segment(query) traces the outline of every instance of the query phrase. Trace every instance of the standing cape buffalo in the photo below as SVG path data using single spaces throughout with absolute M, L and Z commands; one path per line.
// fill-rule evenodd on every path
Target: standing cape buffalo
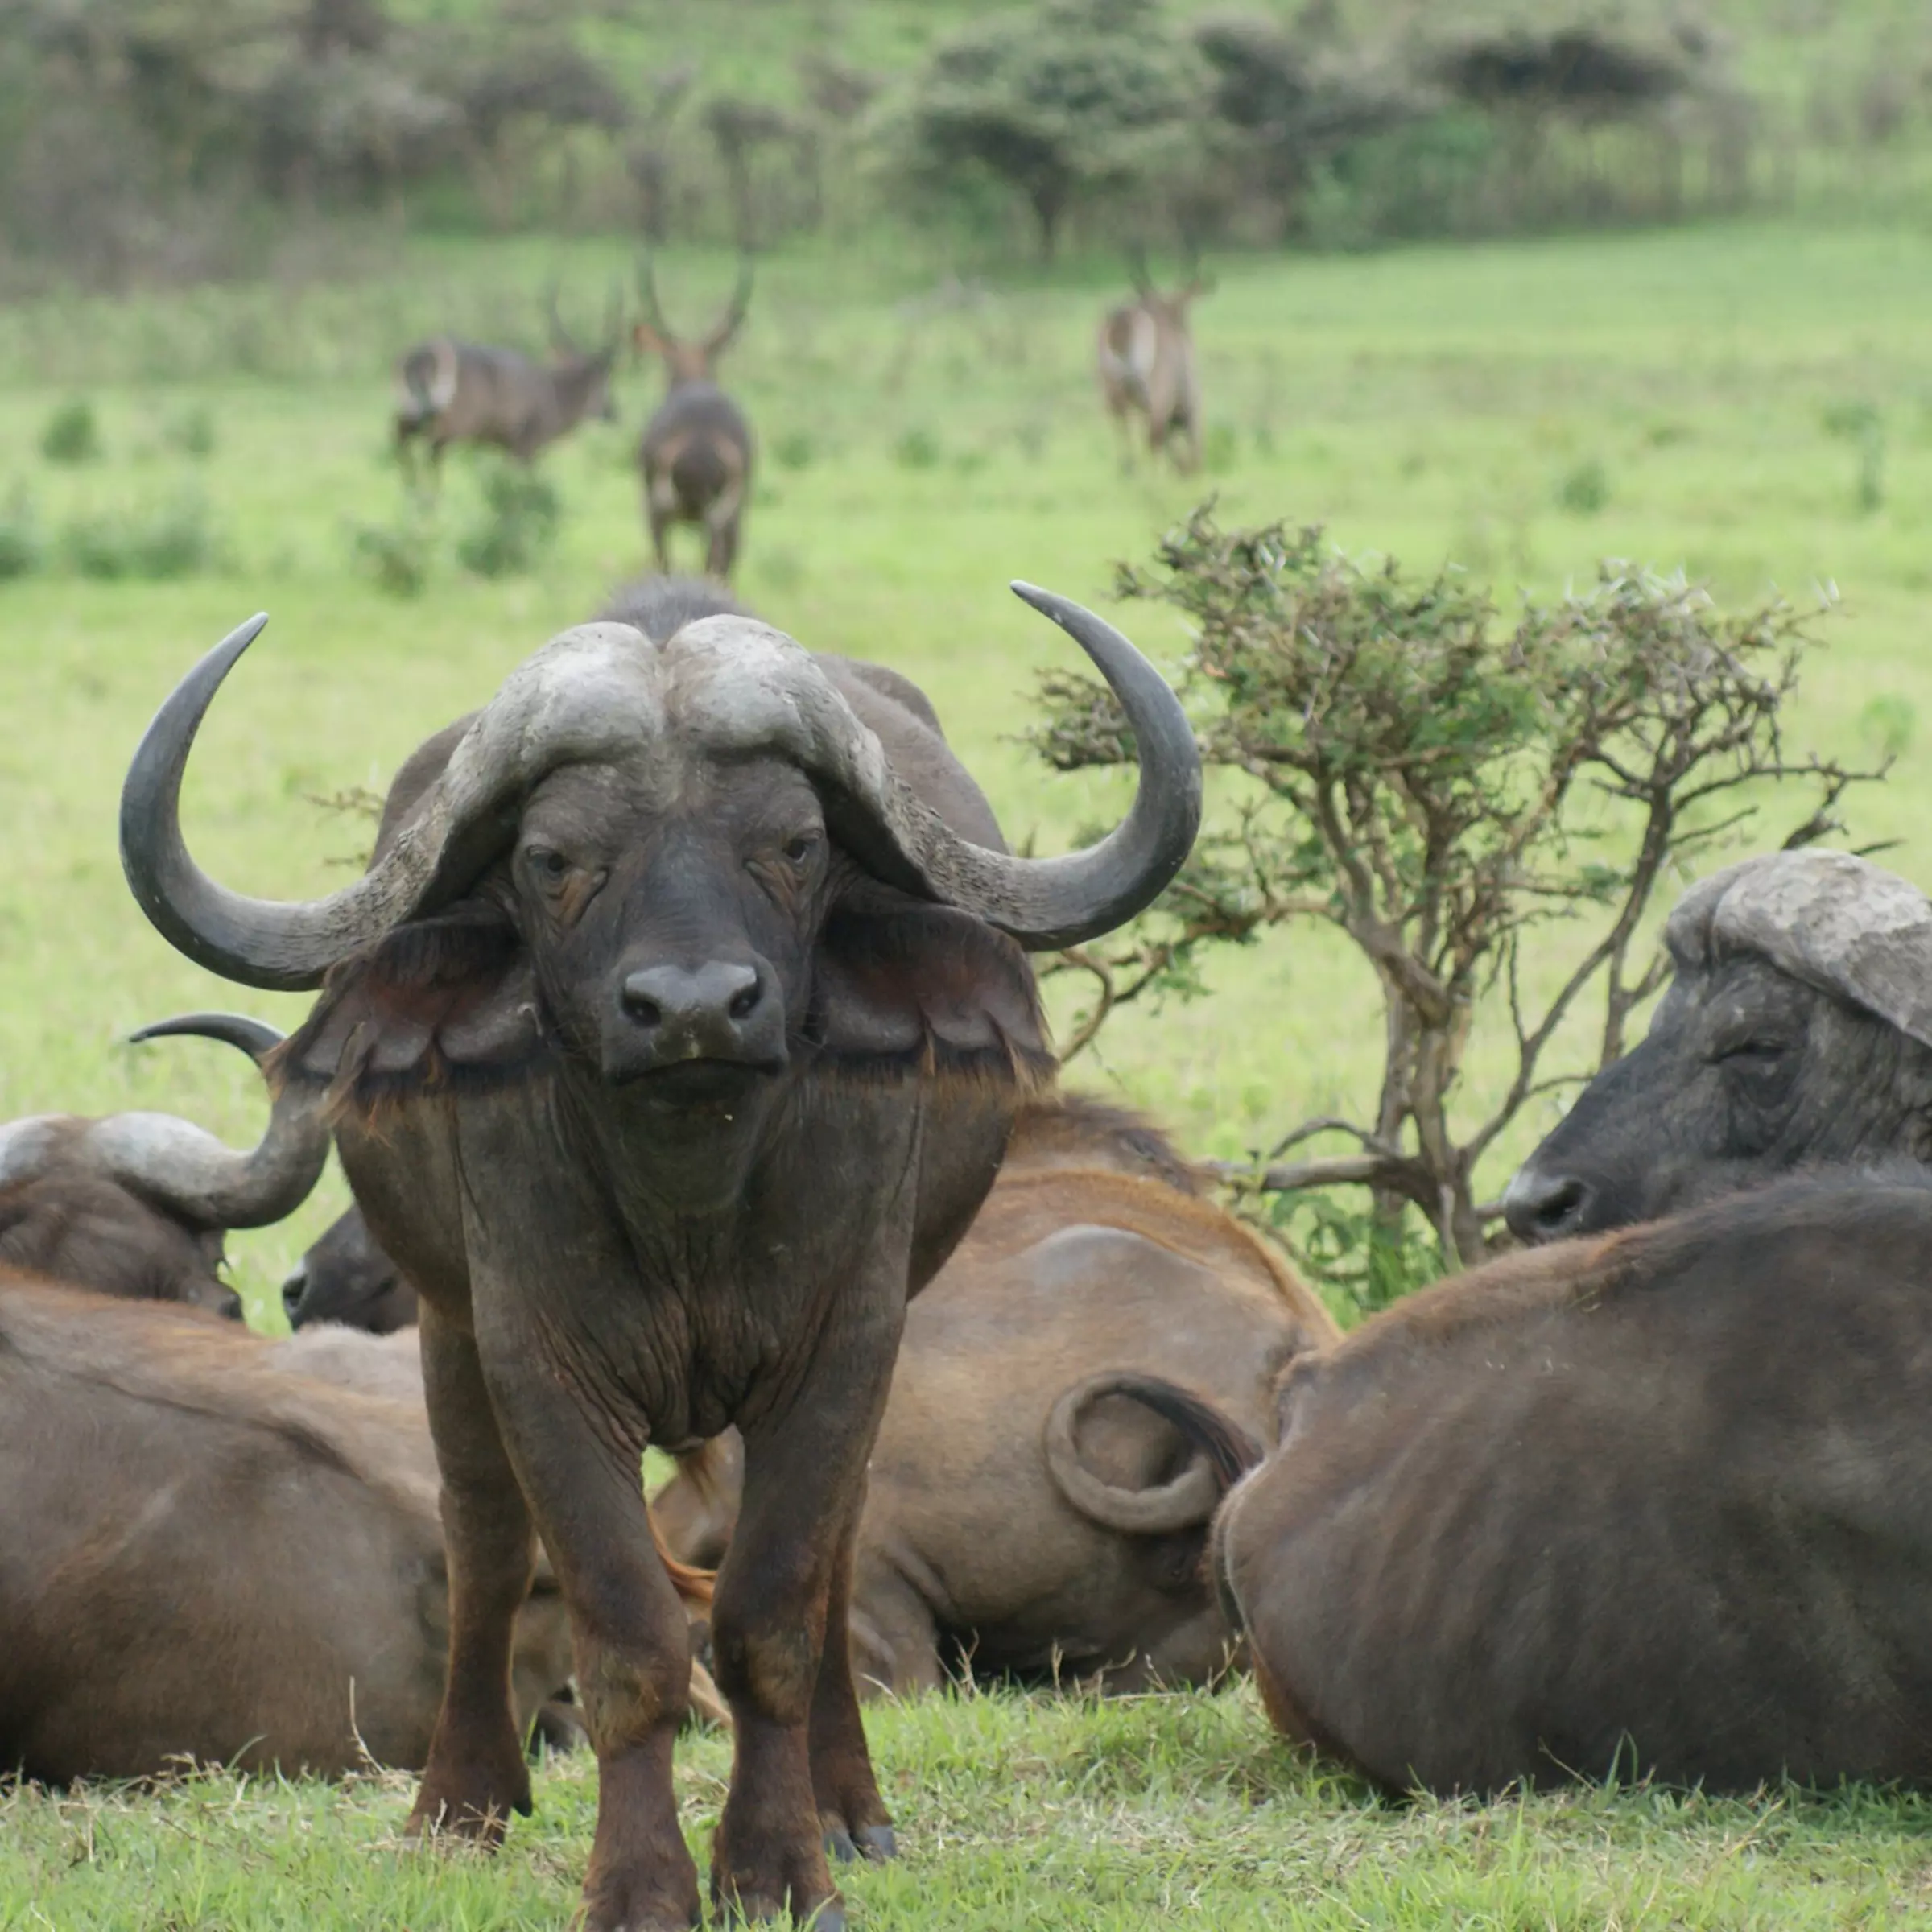
M 329 1132 L 312 1093 L 287 1088 L 277 1095 L 266 1133 L 254 1150 L 235 1153 L 191 1123 L 167 1114 L 130 1111 L 96 1119 L 56 1115 L 30 1117 L 0 1126 L 0 1261 L 112 1295 L 190 1302 L 238 1319 L 241 1300 L 219 1275 L 225 1229 L 265 1226 L 294 1212 L 312 1188 L 327 1158 Z M 196 1014 L 156 1023 L 133 1035 L 137 1041 L 180 1034 L 208 1036 L 238 1047 L 259 1061 L 282 1042 L 276 1030 L 236 1014 Z
M 419 1401 L 394 1402 L 310 1381 L 278 1359 L 295 1348 L 177 1309 L 110 1300 L 0 1267 L 0 1766 L 52 1781 L 157 1774 L 178 1757 L 335 1776 L 368 1761 L 411 1768 L 423 1764 L 440 1698 L 449 1623 L 433 1455 Z M 568 1629 L 554 1580 L 546 1575 L 517 1613 L 504 1676 L 525 1719 L 571 1672 Z
M 902 1693 L 939 1684 L 948 1641 L 967 1649 L 975 1670 L 1102 1681 L 1111 1690 L 1207 1681 L 1226 1666 L 1233 1638 L 1201 1565 L 1208 1524 L 1231 1476 L 1254 1461 L 1270 1428 L 1270 1389 L 1287 1360 L 1336 1336 L 1321 1303 L 1241 1224 L 1208 1199 L 1163 1137 L 1141 1121 L 1092 1102 L 1055 1096 L 1022 1109 L 998 1179 L 965 1239 L 910 1310 L 873 1456 L 858 1538 L 851 1620 L 854 1667 L 861 1685 Z M 652 1505 L 668 1546 L 688 1561 L 717 1563 L 725 1551 L 736 1502 L 735 1437 L 724 1437 L 687 1461 Z M 1203 1418 L 1174 1410 L 1203 1397 L 1224 1421 L 1220 1444 L 1202 1443 Z
M 1798 1166 L 1905 1158 L 1932 1163 L 1932 904 L 1906 881 L 1850 854 L 1802 850 L 1757 857 L 1724 869 L 1691 887 L 1672 912 L 1664 935 L 1675 974 L 1643 1042 L 1596 1078 L 1511 1182 L 1504 1201 L 1511 1229 L 1526 1241 L 1596 1232 L 1654 1217 Z
M 1284 1378 L 1279 1450 L 1232 1493 L 1216 1528 L 1218 1562 L 1274 1722 L 1395 1788 L 1491 1790 L 1515 1781 L 1637 1773 L 1738 1790 L 1768 1781 L 1932 1780 L 1932 1676 L 1924 1641 L 1932 1591 L 1932 1187 L 1923 1177 L 1880 1183 L 1842 1174 L 1790 1177 L 1658 1224 L 1515 1255 L 1414 1295 Z
M 737 1423 L 747 1444 L 744 1511 L 713 1608 L 715 1673 L 736 1722 L 737 1761 L 712 1849 L 713 1897 L 746 1915 L 844 1923 L 821 1840 L 886 1853 L 892 1835 L 866 1752 L 844 1641 L 853 1534 L 908 1294 L 931 1278 L 991 1185 L 1018 1099 L 1051 1067 L 1024 947 L 1061 947 L 1108 929 L 1150 902 L 1184 861 L 1199 819 L 1199 754 L 1174 694 L 1119 633 L 1061 598 L 1017 586 L 1091 655 L 1120 697 L 1142 763 L 1128 819 L 1092 849 L 1042 861 L 1006 855 L 985 800 L 936 733 L 861 667 L 812 656 L 756 621 L 728 615 L 689 623 L 663 646 L 613 623 L 567 631 L 524 663 L 481 712 L 433 737 L 398 774 L 368 874 L 317 902 L 247 899 L 202 874 L 180 838 L 178 791 L 200 719 L 262 621 L 245 625 L 201 662 L 163 704 L 132 764 L 122 802 L 122 857 L 134 895 L 162 933 L 201 964 L 250 985 L 326 990 L 280 1061 L 287 1081 L 331 1088 L 343 1161 L 374 1232 L 419 1292 L 430 1415 L 444 1484 L 453 1623 L 448 1690 L 412 1820 L 493 1839 L 530 1791 L 504 1686 L 509 1623 L 530 1582 L 533 1518 L 563 1585 L 601 1784 L 584 1913 L 593 1932 L 660 1932 L 698 1921 L 697 1876 L 678 1827 L 670 1757 L 690 1677 L 686 1617 L 650 1536 L 637 1475 L 646 1443 L 676 1450 Z

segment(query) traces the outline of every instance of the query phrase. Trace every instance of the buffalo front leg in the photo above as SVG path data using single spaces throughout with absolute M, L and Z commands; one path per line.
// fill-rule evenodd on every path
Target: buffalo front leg
M 672 1781 L 672 1744 L 687 1711 L 691 1662 L 687 1617 L 653 1538 L 641 1483 L 641 1445 L 617 1415 L 596 1413 L 573 1389 L 568 1364 L 547 1354 L 543 1342 L 512 1321 L 491 1330 L 485 1346 L 493 1394 L 507 1443 L 561 1587 L 572 1624 L 579 1692 L 599 1769 L 599 1801 L 580 1922 L 585 1932 L 679 1932 L 700 1922 L 697 1871 L 679 1829 Z
M 865 1462 L 878 1426 L 897 1344 L 899 1315 L 839 1327 L 821 1341 L 819 1366 L 804 1378 L 784 1413 L 745 1428 L 745 1476 L 740 1521 L 717 1581 L 712 1619 L 713 1674 L 732 1710 L 737 1747 L 731 1786 L 713 1845 L 712 1890 L 718 1906 L 755 1921 L 790 1913 L 823 1932 L 842 1932 L 845 1921 L 825 1857 L 816 1774 L 823 1768 L 834 1806 L 853 1806 L 861 1830 L 886 1823 L 864 1750 L 848 1662 L 823 1676 L 836 1575 L 849 1579 L 852 1541 L 864 1492 Z M 844 1589 L 838 1592 L 839 1649 L 844 1651 Z M 856 1734 L 862 1761 L 859 1774 L 851 1771 L 851 1744 Z M 823 1756 L 815 1731 L 824 1717 Z
M 859 1506 L 853 1509 L 835 1555 L 828 1598 L 825 1630 L 810 1720 L 810 1755 L 815 1797 L 825 1844 L 835 1856 L 847 1860 L 860 1856 L 881 1860 L 893 1856 L 896 1849 L 890 1818 L 878 1789 L 861 1720 L 852 1670 L 850 1629 L 855 1553 L 863 1501 L 862 1491 Z
M 412 1833 L 441 1830 L 498 1843 L 512 1810 L 528 1814 L 531 1807 L 529 1775 L 514 1717 L 511 1679 L 514 1622 L 530 1588 L 533 1570 L 530 1517 L 497 1426 L 473 1337 L 424 1301 L 421 1306 L 421 1349 L 430 1422 L 442 1483 L 441 1506 L 447 1550 L 450 1645 L 444 1693 L 423 1776 L 407 1828 Z

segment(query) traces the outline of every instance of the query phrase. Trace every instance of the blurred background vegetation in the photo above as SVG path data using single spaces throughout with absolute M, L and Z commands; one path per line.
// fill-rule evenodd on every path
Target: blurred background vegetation
M 768 247 L 804 234 L 870 237 L 965 266 L 1120 242 L 1358 248 L 1387 241 L 1690 221 L 1718 213 L 1874 213 L 1918 205 L 1932 177 L 1932 11 L 1910 0 L 1628 0 L 1616 6 L 1501 0 L 1038 0 L 992 11 L 948 0 L 0 0 L 0 295 L 76 281 L 105 290 L 257 273 L 336 277 L 398 232 L 597 233 Z

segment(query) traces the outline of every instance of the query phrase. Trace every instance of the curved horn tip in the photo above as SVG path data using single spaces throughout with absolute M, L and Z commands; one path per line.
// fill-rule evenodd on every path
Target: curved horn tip
M 220 1011 L 202 1011 L 174 1016 L 143 1026 L 126 1035 L 124 1044 L 133 1045 L 170 1037 L 206 1038 L 234 1046 L 258 1062 L 283 1043 L 285 1036 L 277 1028 L 250 1016 Z

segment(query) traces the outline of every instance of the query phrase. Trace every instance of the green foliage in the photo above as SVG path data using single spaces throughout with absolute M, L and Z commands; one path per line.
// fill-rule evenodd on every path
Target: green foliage
M 423 514 L 412 510 L 392 523 L 353 523 L 348 527 L 350 546 L 357 568 L 389 595 L 401 598 L 419 597 L 429 581 L 434 562 L 435 535 L 433 523 Z
M 1592 457 L 1580 462 L 1567 472 L 1558 484 L 1556 499 L 1562 508 L 1573 515 L 1594 516 L 1604 510 L 1610 499 L 1610 487 L 1607 470 L 1600 460 Z
M 1230 808 L 1137 933 L 1067 956 L 1101 989 L 1080 1045 L 1105 1017 L 1206 947 L 1249 940 L 1260 928 L 1312 919 L 1340 927 L 1372 968 L 1383 997 L 1388 1056 L 1374 1121 L 1347 1129 L 1364 1154 L 1267 1170 L 1269 1186 L 1293 1189 L 1343 1180 L 1376 1188 L 1385 1219 L 1406 1199 L 1430 1220 L 1446 1254 L 1479 1259 L 1485 1242 L 1471 1188 L 1474 1163 L 1536 1086 L 1540 1058 L 1573 1001 L 1594 980 L 1605 998 L 1603 1060 L 1620 1051 L 1624 1018 L 1655 976 L 1625 976 L 1635 931 L 1660 874 L 1751 816 L 1736 788 L 1791 777 L 1815 781 L 1823 796 L 1793 841 L 1833 830 L 1837 799 L 1868 773 L 1784 754 L 1780 721 L 1813 637 L 1806 621 L 1781 601 L 1732 616 L 1686 581 L 1606 563 L 1594 585 L 1503 620 L 1488 592 L 1454 568 L 1413 580 L 1390 560 L 1364 567 L 1331 549 L 1318 527 L 1223 531 L 1204 508 L 1162 541 L 1153 569 L 1120 568 L 1119 594 L 1175 606 L 1195 641 L 1183 679 L 1206 763 L 1230 774 Z M 1042 683 L 1046 718 L 1034 742 L 1062 770 L 1129 762 L 1133 751 L 1112 694 L 1090 677 L 1054 674 Z M 1516 1080 L 1486 1121 L 1459 1121 L 1451 1104 L 1476 1004 L 1491 993 L 1504 997 L 1519 1057 Z M 1538 1016 L 1524 1011 L 1517 966 L 1525 935 L 1558 919 L 1589 919 L 1600 934 Z M 1281 1140 L 1270 1160 L 1318 1129 L 1312 1123 Z
M 1265 1218 L 1289 1247 L 1302 1275 L 1317 1287 L 1344 1327 L 1365 1319 L 1442 1276 L 1445 1265 L 1439 1236 L 1411 1205 L 1402 1203 L 1393 1215 L 1350 1204 L 1332 1193 L 1319 1191 L 1278 1192 L 1269 1196 Z
M 818 453 L 816 440 L 810 431 L 795 427 L 780 436 L 772 445 L 774 459 L 781 468 L 791 471 L 802 471 L 810 467 Z
M 45 559 L 45 547 L 31 503 L 23 488 L 17 489 L 3 510 L 0 510 L 0 582 L 28 576 L 41 568 Z
M 64 530 L 60 545 L 69 568 L 81 576 L 105 581 L 138 580 L 163 581 L 188 577 L 212 568 L 217 559 L 217 547 L 209 505 L 199 493 L 182 493 L 159 505 L 110 510 L 74 519 Z
M 1034 6 L 988 14 L 939 42 L 913 85 L 902 133 L 908 185 L 928 192 L 971 192 L 974 177 L 993 179 L 1024 200 L 1036 221 L 1042 255 L 1052 258 L 1064 217 L 1082 203 L 1163 182 L 1187 160 L 1207 97 L 1208 73 L 1197 53 L 1172 30 L 1156 0 L 1040 0 Z
M 1825 411 L 1823 419 L 1828 433 L 1852 444 L 1857 453 L 1858 465 L 1853 498 L 1861 515 L 1875 514 L 1884 504 L 1886 440 L 1883 419 L 1876 408 L 1868 401 L 1858 400 L 1834 403 Z
M 49 415 L 40 436 L 41 454 L 49 462 L 69 465 L 97 460 L 101 453 L 101 444 L 94 407 L 89 398 L 77 397 L 64 401 Z
M 931 431 L 921 427 L 914 427 L 901 436 L 894 447 L 894 459 L 902 469 L 924 469 L 934 468 L 940 462 L 942 453 L 938 439 Z
M 490 467 L 484 474 L 484 510 L 456 543 L 457 559 L 468 571 L 488 579 L 526 573 L 535 568 L 555 545 L 562 507 L 555 489 L 535 471 L 506 461 Z
M 169 418 L 162 432 L 166 446 L 181 454 L 196 460 L 204 460 L 213 455 L 217 444 L 217 430 L 213 412 L 204 402 L 186 407 Z

